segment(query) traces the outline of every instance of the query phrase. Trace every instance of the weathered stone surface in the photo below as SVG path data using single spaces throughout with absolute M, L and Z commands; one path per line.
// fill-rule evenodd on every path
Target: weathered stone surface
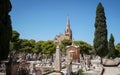
M 66 49 L 67 60 L 66 61 L 72 60 L 72 62 L 79 62 L 80 57 L 79 59 L 80 53 L 79 46 L 73 45 L 69 45 L 71 46 L 67 46 Z
M 115 63 L 117 62 L 113 59 L 103 59 L 103 65 L 106 66 L 117 66 L 118 64 L 119 63 Z
M 67 75 L 71 75 L 72 71 L 72 61 L 70 61 L 67 65 Z
M 56 48 L 56 52 L 55 61 L 55 67 L 54 69 L 56 72 L 60 72 L 61 70 L 61 52 L 59 46 L 59 44 Z

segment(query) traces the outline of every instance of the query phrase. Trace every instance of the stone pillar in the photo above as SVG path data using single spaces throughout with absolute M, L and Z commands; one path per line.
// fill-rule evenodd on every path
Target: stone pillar
M 61 52 L 59 46 L 59 44 L 56 48 L 55 61 L 55 67 L 54 68 L 55 72 L 60 73 L 61 71 Z

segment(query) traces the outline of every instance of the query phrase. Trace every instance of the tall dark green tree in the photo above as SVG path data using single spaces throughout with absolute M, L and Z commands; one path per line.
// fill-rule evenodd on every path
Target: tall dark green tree
M 108 51 L 109 49 L 108 57 L 113 57 L 114 59 L 115 55 L 115 50 L 116 52 L 114 44 L 114 38 L 112 34 L 111 34 L 108 45 Z
M 108 47 L 107 34 L 107 30 L 106 19 L 105 15 L 104 8 L 100 2 L 97 7 L 96 12 L 95 25 L 94 23 L 95 28 L 94 39 L 94 47 L 96 54 L 100 56 L 101 57 L 107 56 L 106 55 L 108 51 Z
M 10 49 L 9 48 L 9 44 L 12 34 L 11 20 L 10 17 L 9 12 L 10 12 L 12 7 L 11 4 L 10 0 L 0 0 L 0 61 L 6 59 L 7 59 Z

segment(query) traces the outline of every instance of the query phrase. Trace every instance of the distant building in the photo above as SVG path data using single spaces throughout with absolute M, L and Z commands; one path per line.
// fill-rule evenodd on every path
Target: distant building
M 54 43 L 59 44 L 60 44 L 62 40 L 67 39 L 72 40 L 72 31 L 70 27 L 70 20 L 67 16 L 67 20 L 65 32 L 66 33 L 62 34 L 61 33 L 55 36 L 54 41 Z

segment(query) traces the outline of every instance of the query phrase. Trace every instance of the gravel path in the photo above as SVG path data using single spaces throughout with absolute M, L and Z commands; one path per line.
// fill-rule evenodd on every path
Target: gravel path
M 116 67 L 105 67 L 104 66 L 105 70 L 103 74 L 104 75 L 120 75 L 120 68 Z

